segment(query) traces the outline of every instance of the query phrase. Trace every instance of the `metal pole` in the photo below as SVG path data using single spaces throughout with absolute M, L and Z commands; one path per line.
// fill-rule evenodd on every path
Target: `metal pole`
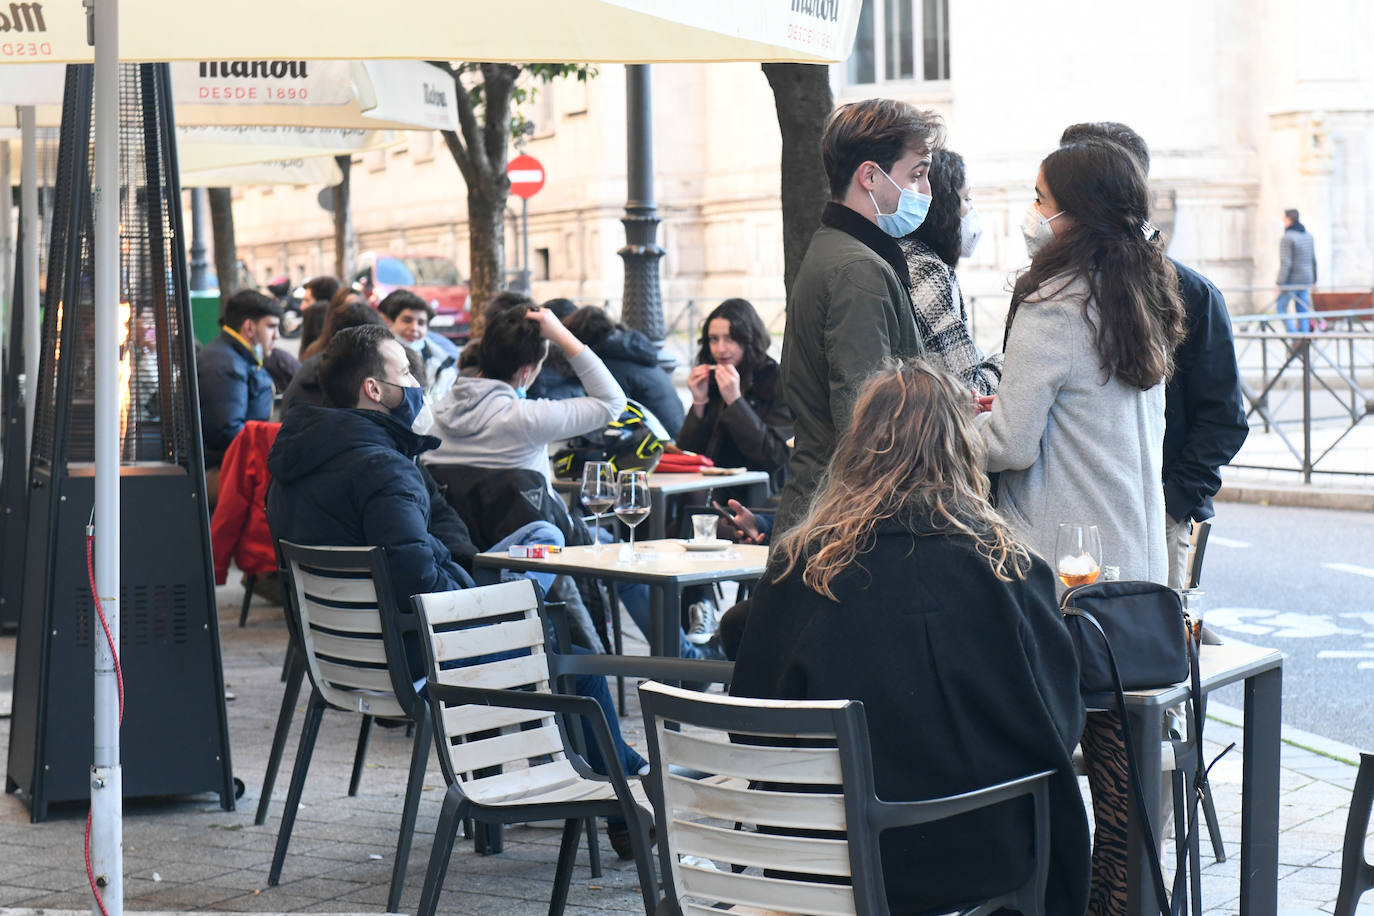
M 208 275 L 207 248 L 205 243 L 206 229 L 207 194 L 205 188 L 192 188 L 191 193 L 191 213 L 192 231 L 190 251 L 190 270 L 189 283 L 191 290 L 199 291 L 208 288 Z
M 529 233 L 528 224 L 528 198 L 522 198 L 522 246 L 523 250 L 522 261 L 522 284 L 524 293 L 529 296 L 532 292 L 532 275 L 530 265 Z
M 11 343 L 7 333 L 11 311 L 17 307 L 12 295 L 13 287 L 11 266 L 13 262 L 13 240 L 10 202 L 7 198 L 0 217 L 0 317 L 0 351 L 5 354 L 6 360 L 0 363 L 7 366 Z M 0 145 L 0 175 L 6 176 L 7 181 L 11 174 L 10 141 L 2 141 Z
M 39 213 L 37 179 L 36 122 L 35 110 L 31 105 L 19 108 L 21 135 L 21 181 L 22 255 L 24 327 L 25 409 L 26 456 L 31 452 L 39 374 L 41 341 L 39 309 Z
M 627 97 L 627 157 L 628 199 L 622 223 L 625 227 L 627 244 L 618 252 L 626 265 L 621 319 L 628 326 L 642 332 L 653 341 L 660 354 L 660 361 L 670 364 L 673 360 L 662 351 L 665 334 L 658 264 L 665 251 L 656 243 L 656 232 L 659 221 L 653 191 L 652 103 L 650 70 L 647 64 L 626 65 Z
M 95 400 L 94 423 L 95 502 L 95 583 L 114 646 L 119 646 L 121 521 L 120 512 L 120 444 L 118 440 L 120 345 L 119 311 L 120 293 L 120 246 L 118 0 L 95 0 L 94 115 L 94 224 Z M 94 693 L 94 756 L 91 785 L 91 867 L 108 916 L 123 916 L 122 847 L 122 773 L 120 763 L 120 705 L 113 654 L 100 629 L 93 627 L 95 652 Z M 101 908 L 94 900 L 93 915 Z

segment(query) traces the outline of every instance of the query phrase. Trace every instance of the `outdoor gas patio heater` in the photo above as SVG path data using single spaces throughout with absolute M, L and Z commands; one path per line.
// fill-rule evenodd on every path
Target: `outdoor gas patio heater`
M 123 343 L 119 376 L 120 509 L 122 517 L 119 638 L 125 702 L 122 730 L 123 793 L 127 798 L 216 792 L 223 807 L 231 810 L 234 799 L 204 480 L 179 188 L 167 65 L 120 64 L 119 278 Z M 28 492 L 28 522 L 6 791 L 23 793 L 34 821 L 45 819 L 50 804 L 89 800 L 91 796 L 93 645 L 105 638 L 92 598 L 87 558 L 87 529 L 94 506 L 94 225 L 92 125 L 93 72 L 91 66 L 70 66 L 67 72 L 42 328 L 41 361 Z

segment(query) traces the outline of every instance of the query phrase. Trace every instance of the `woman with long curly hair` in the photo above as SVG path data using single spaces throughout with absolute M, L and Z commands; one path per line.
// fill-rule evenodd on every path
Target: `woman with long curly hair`
M 1019 542 L 989 504 L 982 445 L 972 425 L 973 400 L 960 382 L 919 359 L 881 369 L 860 391 L 848 433 L 842 438 L 805 517 L 775 542 L 769 572 L 757 593 L 736 661 L 733 695 L 783 699 L 857 699 L 865 704 L 878 795 L 897 802 L 957 794 L 1050 768 L 1051 780 L 1051 862 L 1045 909 L 1055 916 L 1081 916 L 1087 900 L 1088 827 L 1070 757 L 1084 720 L 1075 655 L 1056 606 L 1052 570 Z M 915 828 L 886 831 L 880 839 L 884 878 L 891 912 L 941 911 L 1021 885 L 1030 871 L 1030 808 L 1017 802 Z
M 1122 578 L 1168 583 L 1161 463 L 1165 421 L 1165 385 L 1185 327 L 1176 274 L 1161 245 L 1147 237 L 1149 186 L 1139 163 L 1124 147 L 1099 139 L 1065 144 L 1043 160 L 1023 228 L 1032 265 L 1015 283 L 1006 339 L 1004 376 L 991 410 L 976 418 L 987 446 L 988 471 L 1001 471 L 997 505 L 1009 524 L 1034 552 L 1053 561 L 1058 527 L 1063 522 L 1098 526 L 1104 563 L 1119 567 Z M 1126 911 L 1126 751 L 1116 713 L 1090 715 L 1082 740 L 1092 790 L 1095 826 L 1091 916 L 1118 916 Z
M 961 258 L 971 256 L 981 236 L 981 225 L 971 199 L 971 191 L 963 158 L 956 152 L 941 148 L 932 154 L 930 209 L 920 227 L 898 242 L 908 266 L 911 283 L 909 289 L 924 347 L 924 358 L 954 375 L 982 396 L 995 393 L 1001 376 L 1002 355 L 984 356 L 972 339 L 965 304 L 955 269 Z

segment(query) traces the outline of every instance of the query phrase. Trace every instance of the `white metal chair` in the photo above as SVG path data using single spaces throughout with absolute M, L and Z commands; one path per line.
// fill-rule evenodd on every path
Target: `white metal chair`
M 269 886 L 278 884 L 323 714 L 326 708 L 361 716 L 363 721 L 350 792 L 355 793 L 369 726 L 373 718 L 406 719 L 415 724 L 415 734 L 387 909 L 395 913 L 399 906 L 432 734 L 426 699 L 415 690 L 406 660 L 403 633 L 416 632 L 415 614 L 395 609 L 385 555 L 380 547 L 307 547 L 280 540 L 285 586 L 290 595 L 285 607 L 292 620 L 293 638 L 312 688 L 269 875 Z
M 864 707 L 857 701 L 766 701 L 703 694 L 647 682 L 639 687 L 649 742 L 652 784 L 665 896 L 657 913 L 711 916 L 719 903 L 775 912 L 869 916 L 888 912 L 879 852 L 880 831 L 936 821 L 1028 795 L 1033 801 L 1035 866 L 1024 885 L 964 911 L 981 914 L 1006 906 L 1029 916 L 1043 914 L 1049 855 L 1049 771 L 956 796 L 925 801 L 885 802 L 876 797 Z M 730 828 L 758 824 L 759 832 Z
M 490 586 L 414 597 L 414 604 L 422 623 L 433 724 L 447 786 L 417 915 L 433 916 L 457 832 L 466 816 L 490 825 L 552 818 L 565 820 L 550 909 L 552 916 L 563 912 L 584 818 L 619 815 L 627 822 L 647 912 L 652 912 L 657 895 L 650 843 L 651 816 L 637 779 L 631 782 L 622 771 L 602 709 L 593 699 L 551 692 L 561 675 L 563 662 L 577 658 L 545 652 L 546 627 L 540 598 L 532 582 L 523 579 Z M 567 729 L 578 716 L 589 723 L 610 776 L 595 775 L 576 751 Z

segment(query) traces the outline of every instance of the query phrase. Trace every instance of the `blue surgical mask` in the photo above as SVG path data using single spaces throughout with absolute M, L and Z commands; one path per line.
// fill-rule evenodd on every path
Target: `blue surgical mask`
M 514 389 L 516 397 L 519 399 L 527 399 L 527 390 L 525 386 L 519 386 Z
M 379 380 L 384 384 L 400 389 L 402 393 L 402 399 L 396 406 L 388 408 L 391 415 L 408 428 L 412 427 L 424 406 L 424 393 L 422 387 L 405 387 L 383 380 Z
M 416 340 L 405 342 L 405 345 L 414 351 L 423 353 L 425 345 L 425 340 L 423 337 Z
M 898 188 L 900 195 L 896 210 L 892 213 L 886 214 L 882 213 L 871 191 L 869 193 L 875 209 L 875 219 L 879 228 L 893 238 L 901 238 L 916 230 L 924 222 L 931 202 L 931 196 L 899 185 L 883 170 L 878 169 L 888 181 Z
M 255 358 L 259 364 L 263 363 L 265 356 L 263 347 L 261 343 L 255 343 L 253 346 L 253 351 Z

